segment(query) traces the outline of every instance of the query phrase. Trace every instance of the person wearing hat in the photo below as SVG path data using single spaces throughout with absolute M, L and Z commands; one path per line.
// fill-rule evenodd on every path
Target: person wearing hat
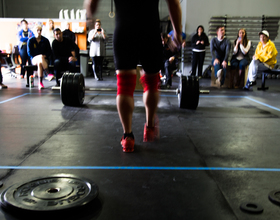
M 260 41 L 257 46 L 255 53 L 251 62 L 249 66 L 248 75 L 245 87 L 242 88 L 245 90 L 249 90 L 250 86 L 256 85 L 256 80 L 257 74 L 259 74 L 267 70 L 272 69 L 273 69 L 277 61 L 276 59 L 278 52 L 276 48 L 274 43 L 269 39 L 269 35 L 268 31 L 264 30 L 260 31 L 262 32 L 259 32 Z

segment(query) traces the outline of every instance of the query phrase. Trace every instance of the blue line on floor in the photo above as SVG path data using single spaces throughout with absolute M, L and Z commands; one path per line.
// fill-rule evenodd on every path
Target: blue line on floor
M 255 168 L 223 167 L 147 167 L 143 166 L 135 167 L 111 166 L 0 166 L 0 169 L 4 169 L 25 170 L 61 170 L 59 169 L 68 170 L 174 170 L 181 171 L 179 170 L 188 171 L 210 171 L 208 170 L 217 171 L 252 171 L 273 172 L 280 172 L 280 168 Z
M 27 95 L 30 93 L 25 93 L 19 96 L 14 97 L 4 101 L 1 101 L 0 104 L 2 104 L 13 100 Z
M 249 97 L 244 97 L 247 99 L 262 105 L 275 110 L 278 111 L 280 111 L 280 109 L 270 105 L 264 103 L 256 100 Z

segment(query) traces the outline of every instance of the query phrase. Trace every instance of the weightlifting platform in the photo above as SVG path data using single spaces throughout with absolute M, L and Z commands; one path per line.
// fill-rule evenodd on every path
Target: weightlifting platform
M 142 143 L 145 114 L 141 91 L 135 93 L 135 107 L 133 117 L 133 129 L 136 143 L 134 153 L 123 153 L 119 142 L 122 135 L 122 130 L 115 103 L 116 91 L 86 91 L 84 105 L 77 107 L 64 106 L 61 101 L 59 91 L 51 88 L 57 83 L 44 80 L 46 89 L 39 91 L 36 86 L 31 89 L 25 87 L 26 79 L 13 78 L 6 74 L 3 81 L 9 88 L 0 90 L 0 194 L 16 184 L 58 175 L 72 176 L 93 181 L 98 187 L 99 193 L 95 199 L 96 203 L 88 209 L 76 212 L 72 219 L 97 219 L 101 220 L 130 219 L 162 219 L 214 219 L 238 219 L 242 220 L 253 219 L 278 219 L 280 215 L 279 201 L 280 181 L 279 145 L 280 139 L 279 131 L 280 117 L 280 80 L 267 80 L 266 84 L 270 86 L 268 91 L 258 91 L 256 86 L 261 85 L 261 79 L 257 79 L 257 84 L 252 91 L 210 87 L 210 79 L 200 79 L 200 90 L 210 90 L 210 94 L 200 94 L 198 108 L 194 110 L 178 108 L 178 99 L 176 94 L 162 92 L 158 112 L 160 128 L 160 140 L 153 143 Z M 116 88 L 116 77 L 112 74 L 104 77 L 104 81 L 96 81 L 91 77 L 85 77 L 85 86 L 95 88 Z M 0 220 L 13 219 L 27 219 L 28 212 L 16 218 L 10 212 L 2 209 L 0 213 Z M 179 77 L 173 76 L 173 88 L 177 89 L 179 82 Z M 59 191 L 59 187 L 53 187 L 48 179 L 50 186 L 49 193 Z M 24 199 L 32 208 L 36 203 L 31 199 Z M 71 187 L 65 186 L 69 192 Z M 34 79 L 37 86 L 38 79 Z M 62 215 L 58 219 L 64 219 Z

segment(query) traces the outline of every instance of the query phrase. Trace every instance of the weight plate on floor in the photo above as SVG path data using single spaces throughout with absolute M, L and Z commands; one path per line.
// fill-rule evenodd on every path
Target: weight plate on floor
M 199 100 L 199 82 L 198 77 L 194 76 L 181 76 L 179 86 L 178 100 L 178 104 L 179 108 L 191 109 L 194 110 L 197 108 Z
M 75 73 L 73 80 L 72 86 L 73 84 L 72 93 L 72 102 L 73 106 L 81 106 L 83 104 L 85 95 L 85 87 L 84 78 L 82 74 L 80 73 Z
M 3 192 L 0 197 L 0 205 L 8 211 L 17 212 L 24 212 L 30 214 L 56 214 L 62 212 L 72 213 L 72 211 L 77 211 L 77 209 L 85 207 L 97 197 L 99 192 L 98 186 L 93 182 L 87 179 L 77 177 L 77 176 L 65 174 L 54 175 L 54 176 L 37 179 L 27 182 L 13 185 Z
M 64 105 L 68 105 L 69 101 L 68 100 L 69 93 L 68 91 L 67 80 L 69 73 L 64 73 L 61 79 L 61 86 L 60 93 L 62 102 Z
M 277 204 L 280 205 L 280 189 L 272 191 L 269 193 L 269 198 L 272 202 Z
M 240 205 L 240 209 L 243 211 L 251 213 L 256 213 L 254 214 L 261 213 L 263 212 L 263 207 L 255 203 L 248 202 L 244 202 L 246 203 L 243 203 Z

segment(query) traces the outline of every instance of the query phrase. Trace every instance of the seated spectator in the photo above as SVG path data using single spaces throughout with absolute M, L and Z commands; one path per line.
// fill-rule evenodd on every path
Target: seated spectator
M 24 78 L 25 72 L 23 66 L 26 65 L 26 64 L 28 60 L 28 64 L 31 65 L 31 61 L 29 55 L 28 57 L 27 48 L 27 41 L 32 37 L 34 37 L 34 33 L 28 28 L 28 23 L 24 18 L 21 22 L 21 25 L 22 29 L 17 33 L 18 41 L 19 39 L 18 47 L 20 55 L 21 61 L 21 78 Z
M 238 30 L 237 38 L 234 42 L 233 55 L 231 61 L 231 68 L 232 70 L 238 68 L 239 70 L 235 85 L 235 88 L 243 87 L 244 83 L 245 68 L 249 63 L 250 58 L 249 55 L 249 51 L 251 47 L 251 41 L 248 40 L 246 30 L 243 28 Z
M 1 60 L 0 63 L 0 88 L 2 89 L 7 88 L 7 86 L 3 84 L 3 78 L 1 68 Z M 1 52 L 2 52 L 0 49 L 0 59 L 1 57 Z
M 245 90 L 250 90 L 248 89 L 252 86 L 257 84 L 256 83 L 257 74 L 261 74 L 261 73 L 270 69 L 273 69 L 277 61 L 276 59 L 278 52 L 273 42 L 269 39 L 269 35 L 268 31 L 264 30 L 260 32 L 259 33 L 260 41 L 257 46 L 255 53 L 249 67 L 248 75 L 245 87 L 242 88 Z
M 171 40 L 166 33 L 162 33 L 161 36 L 163 47 L 163 65 L 162 69 L 166 78 L 166 84 L 162 85 L 168 87 L 169 89 L 172 85 L 172 72 L 177 68 L 176 64 L 178 60 L 177 59 L 178 51 L 174 48 L 173 48 L 171 44 Z
M 192 70 L 192 76 L 196 76 L 196 67 L 198 70 L 198 77 L 201 77 L 202 75 L 203 63 L 204 63 L 205 55 L 205 47 L 208 46 L 209 46 L 209 40 L 207 36 L 204 32 L 204 27 L 201 25 L 200 24 L 197 28 L 197 32 L 192 38 L 191 42 L 191 46 L 193 47 L 192 51 L 193 51 Z
M 186 42 L 186 35 L 183 31 L 182 33 L 182 46 L 184 49 Z M 168 33 L 168 37 L 172 37 L 171 38 L 173 42 L 174 36 L 174 31 L 173 30 Z
M 52 45 L 52 43 L 55 38 L 54 37 L 53 31 L 54 29 L 54 21 L 50 19 L 49 19 L 47 23 L 47 27 L 46 28 L 48 29 L 43 29 L 42 35 L 48 39 L 50 43 L 51 47 Z M 54 76 L 52 72 L 50 72 L 46 78 L 46 79 L 50 81 L 54 79 Z M 48 60 L 49 60 L 49 65 L 53 65 L 53 56 L 51 52 L 51 55 Z
M 56 79 L 57 86 L 61 86 L 59 80 L 62 76 L 63 75 L 62 71 L 75 71 L 76 63 L 77 60 L 75 52 L 75 45 L 73 41 L 69 38 L 67 37 L 63 37 L 63 34 L 59 28 L 55 28 L 54 31 L 55 40 L 53 42 L 52 47 L 54 58 L 54 68 Z
M 217 37 L 213 38 L 211 41 L 210 45 L 210 49 L 212 57 L 212 64 L 214 67 L 215 76 L 217 79 L 216 81 L 217 87 L 221 87 L 224 83 L 226 74 L 226 70 L 228 61 L 228 59 L 230 52 L 231 44 L 229 40 L 225 38 L 225 28 L 222 26 L 218 26 L 216 29 Z
M 41 25 L 36 25 L 35 28 L 35 37 L 33 37 L 28 40 L 27 47 L 27 51 L 33 65 L 37 65 L 38 69 L 38 79 L 39 77 L 38 89 L 40 90 L 44 88 L 43 81 L 43 72 L 45 69 L 48 73 L 48 66 L 49 60 L 48 60 L 51 54 L 51 47 L 48 39 L 41 35 L 42 29 Z

